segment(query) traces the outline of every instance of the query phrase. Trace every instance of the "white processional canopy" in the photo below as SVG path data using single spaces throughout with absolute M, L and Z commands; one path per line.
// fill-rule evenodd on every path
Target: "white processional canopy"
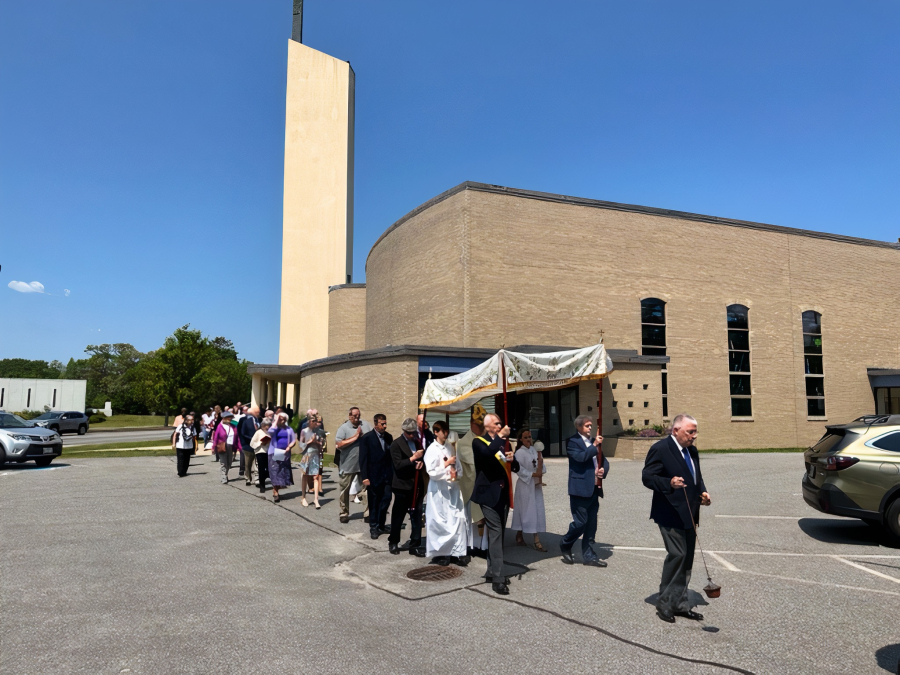
M 445 378 L 427 380 L 420 404 L 420 408 L 446 413 L 458 413 L 469 408 L 482 398 L 503 393 L 504 389 L 500 373 L 505 373 L 507 392 L 554 389 L 572 385 L 583 380 L 598 380 L 608 376 L 613 369 L 613 363 L 606 351 L 604 345 L 600 343 L 586 348 L 539 354 L 528 354 L 502 350 L 483 363 L 467 371 Z

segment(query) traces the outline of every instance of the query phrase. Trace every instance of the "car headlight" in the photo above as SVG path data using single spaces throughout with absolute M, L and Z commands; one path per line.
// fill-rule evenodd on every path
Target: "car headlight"
M 53 441 L 57 441 L 61 440 L 61 438 L 59 434 L 54 433 L 48 440 Z
M 45 421 L 39 421 L 35 422 L 35 426 L 46 427 L 48 423 Z
M 26 435 L 16 434 L 10 434 L 10 437 L 14 439 L 14 440 L 23 441 L 31 441 L 30 436 Z

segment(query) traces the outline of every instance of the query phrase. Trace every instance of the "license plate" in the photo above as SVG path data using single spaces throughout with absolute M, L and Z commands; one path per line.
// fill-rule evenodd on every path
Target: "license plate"
M 52 447 L 44 447 L 43 450 L 43 454 L 53 454 L 54 450 Z

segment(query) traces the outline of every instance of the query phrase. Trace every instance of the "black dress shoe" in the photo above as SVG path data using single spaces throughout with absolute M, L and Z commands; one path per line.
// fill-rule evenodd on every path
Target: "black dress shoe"
M 509 595 L 509 590 L 507 584 L 503 583 L 498 583 L 494 582 L 496 583 L 492 583 L 492 590 L 496 593 L 502 595 Z
M 349 522 L 349 516 L 341 516 L 339 517 L 340 523 L 345 524 Z
M 414 556 L 423 558 L 426 557 L 426 551 L 425 547 L 421 546 L 417 546 L 409 549 L 409 554 Z
M 413 546 L 411 541 L 407 539 L 407 541 L 400 545 L 399 548 L 400 551 L 409 551 Z
M 586 566 L 590 566 L 604 568 L 608 566 L 608 564 L 606 561 L 598 559 L 592 559 L 594 560 L 589 560 L 582 563 Z
M 668 623 L 675 623 L 675 618 L 673 614 L 667 611 L 657 608 L 657 616 L 662 620 Z
M 466 567 L 469 563 L 471 561 L 471 557 L 467 555 L 459 557 L 455 556 L 451 556 L 450 561 L 451 563 L 462 567 Z
M 450 562 L 450 558 L 445 556 L 438 556 L 433 558 L 430 564 L 433 564 L 443 566 L 449 566 Z
M 562 562 L 566 564 L 571 565 L 575 564 L 575 559 L 573 554 L 571 551 L 567 552 L 563 551 L 562 554 Z
M 386 526 L 378 526 L 377 530 L 379 533 L 386 534 L 390 533 L 390 528 Z
M 399 546 L 395 543 L 389 543 L 389 552 L 394 555 L 399 555 L 400 551 Z
M 376 540 L 379 538 L 380 534 L 379 532 L 375 531 L 371 531 L 370 534 L 371 539 Z
M 675 612 L 674 616 L 682 617 L 690 620 L 701 621 L 703 620 L 703 615 L 691 610 L 683 612 Z

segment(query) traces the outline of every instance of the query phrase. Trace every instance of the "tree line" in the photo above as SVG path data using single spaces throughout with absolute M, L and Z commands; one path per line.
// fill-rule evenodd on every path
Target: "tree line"
M 0 359 L 0 377 L 51 379 L 86 379 L 86 407 L 101 408 L 110 400 L 114 413 L 127 414 L 168 413 L 184 407 L 199 412 L 209 406 L 250 400 L 251 378 L 246 369 L 250 362 L 239 358 L 232 342 L 222 337 L 209 338 L 186 325 L 174 331 L 159 349 L 144 353 L 127 343 L 88 345 L 85 350 L 87 357 L 79 360 L 72 358 L 65 366 L 59 361 L 16 359 Z

